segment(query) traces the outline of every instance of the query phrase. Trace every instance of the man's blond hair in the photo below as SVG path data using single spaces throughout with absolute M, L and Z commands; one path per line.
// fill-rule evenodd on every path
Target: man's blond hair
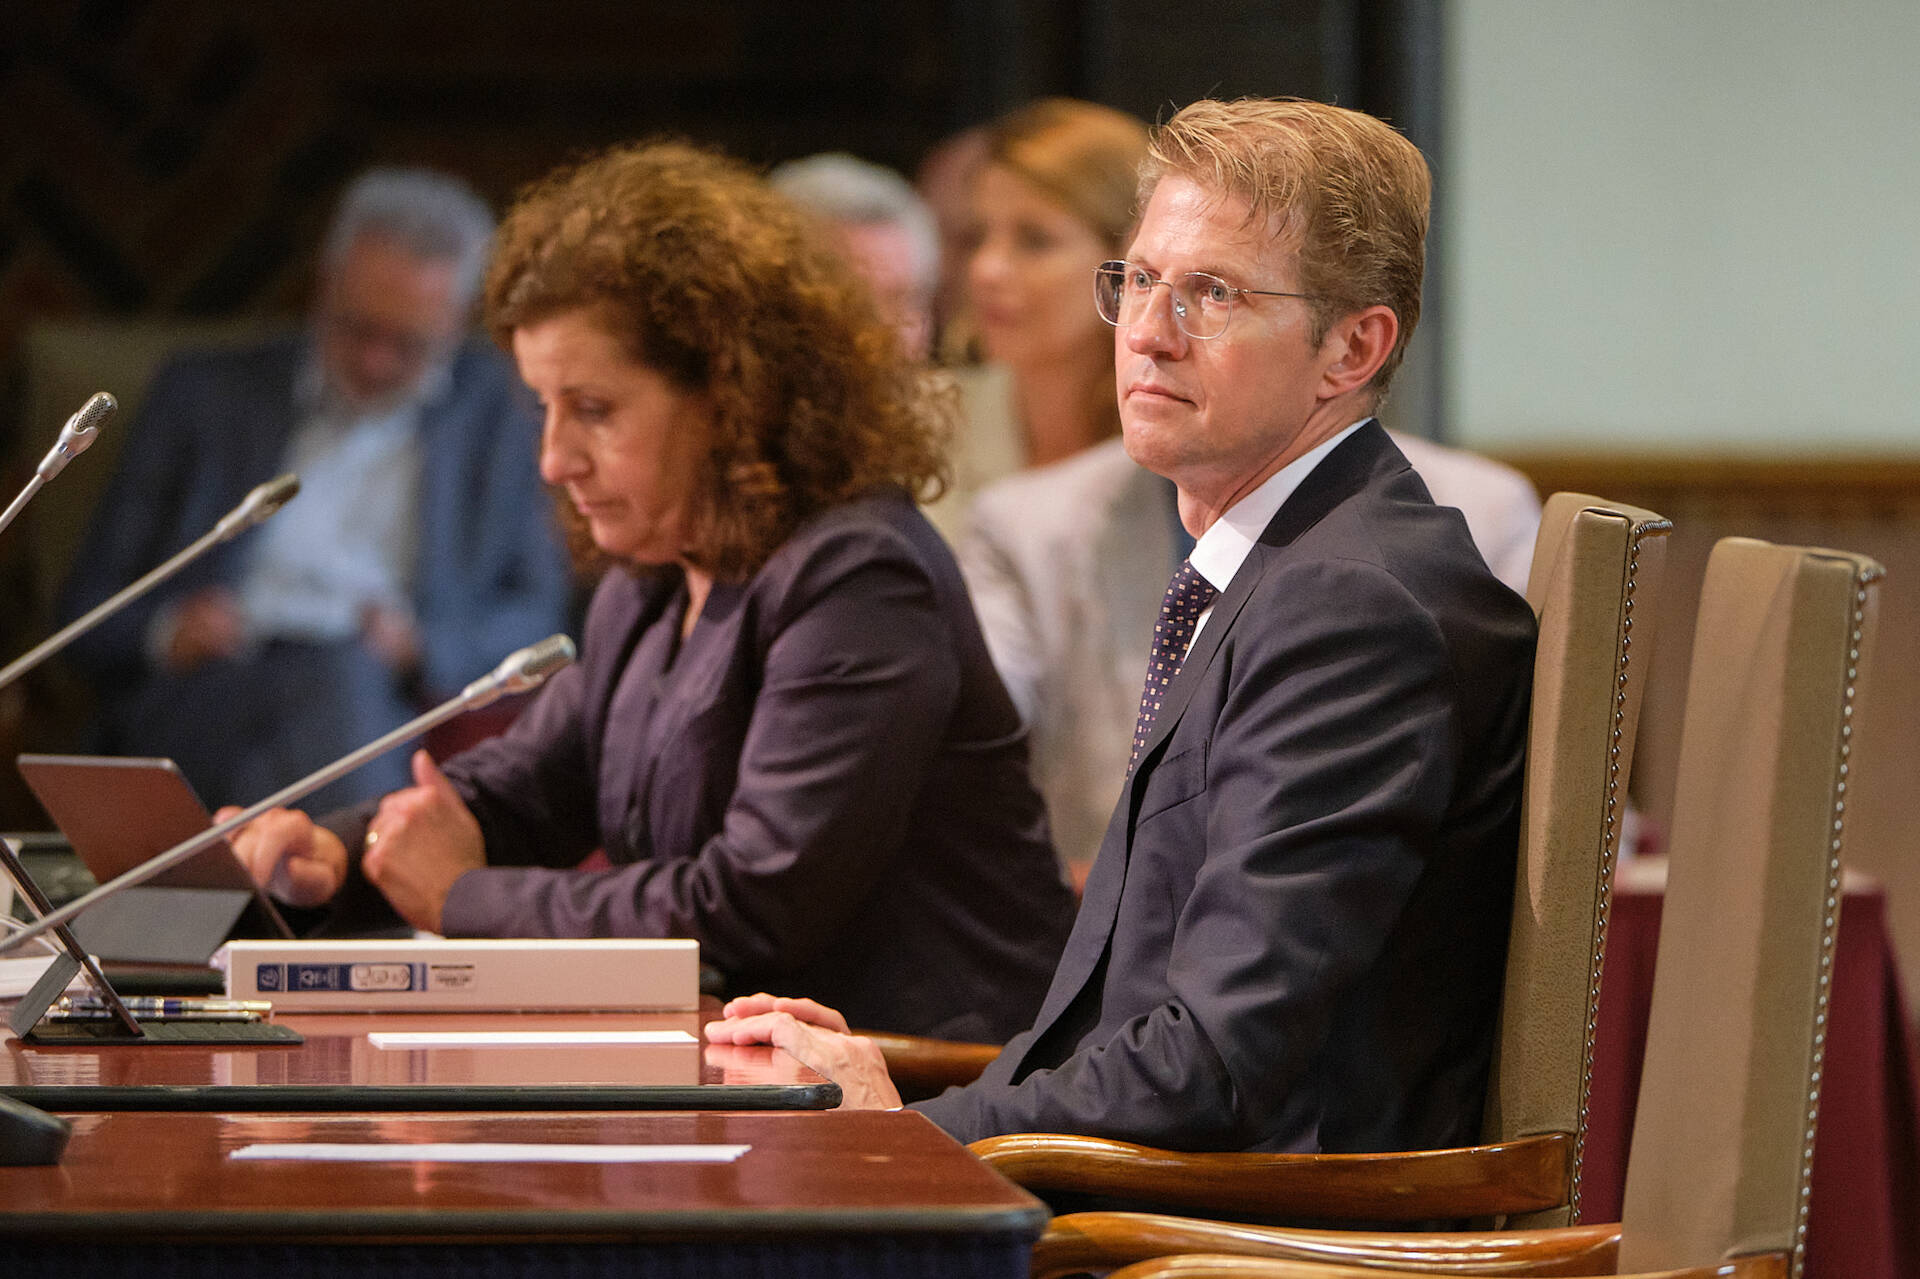
M 1298 253 L 1300 277 L 1295 287 L 1311 296 L 1316 344 L 1336 319 L 1374 305 L 1389 306 L 1400 322 L 1395 344 L 1370 386 L 1383 394 L 1418 322 L 1431 185 L 1428 167 L 1418 148 L 1387 124 L 1361 112 L 1299 99 L 1246 99 L 1232 102 L 1204 100 L 1189 105 L 1152 132 L 1148 158 L 1142 165 L 1139 197 L 1142 208 L 1163 177 L 1179 175 L 1212 192 L 1245 199 L 1256 222 L 1273 225 Z M 1273 283 L 1234 281 L 1256 287 Z

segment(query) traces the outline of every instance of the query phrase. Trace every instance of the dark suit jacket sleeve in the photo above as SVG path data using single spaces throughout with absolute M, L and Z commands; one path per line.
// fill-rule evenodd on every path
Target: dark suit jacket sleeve
M 117 467 L 61 591 L 57 612 L 67 622 L 105 600 L 206 530 L 180 530 L 183 508 L 209 460 L 199 453 L 199 434 L 192 429 L 208 381 L 189 365 L 174 362 L 158 372 L 116 463 Z M 172 589 L 163 588 L 126 607 L 70 646 L 66 657 L 97 684 L 125 683 L 139 677 L 146 669 L 145 634 L 157 608 L 180 593 L 182 579 L 176 579 Z
M 1209 726 L 1182 723 L 1143 786 L 1131 857 L 1204 857 L 1188 900 L 1169 904 L 1173 932 L 1166 952 L 1168 999 L 1102 1041 L 1085 1043 L 1056 1066 L 1012 1080 L 1029 1040 L 1017 1040 L 978 1083 L 920 1104 L 925 1113 L 962 1140 L 1019 1130 L 1076 1132 L 1189 1149 L 1241 1149 L 1266 1130 L 1307 1069 L 1343 991 L 1378 955 L 1420 872 L 1425 841 L 1441 822 L 1457 764 L 1455 687 L 1436 625 L 1391 577 L 1368 564 L 1318 561 L 1294 566 L 1249 603 L 1206 673 L 1221 686 L 1196 697 L 1185 714 L 1214 714 Z
M 489 845 L 538 851 L 551 865 L 576 865 L 596 844 L 592 771 L 581 735 L 583 683 L 580 667 L 569 667 L 553 675 L 505 733 L 487 740 L 447 762 L 445 770 L 478 822 Z M 349 875 L 321 922 L 327 932 L 342 934 L 392 926 L 398 917 L 361 869 L 365 835 L 379 805 L 376 800 L 326 814 L 319 823 L 341 838 L 349 853 Z M 474 784 L 475 774 L 486 777 L 485 787 Z
M 760 663 L 736 783 L 718 833 L 696 849 L 655 849 L 651 859 L 593 874 L 493 867 L 461 877 L 447 903 L 445 922 L 449 932 L 496 935 L 694 937 L 703 945 L 703 959 L 731 972 L 792 971 L 830 942 L 848 913 L 874 891 L 891 860 L 907 854 L 908 820 L 952 714 L 960 681 L 955 648 L 925 570 L 897 538 L 877 547 L 874 532 L 857 530 L 813 549 L 795 578 L 770 589 L 758 578 L 745 605 L 762 614 L 753 653 L 739 660 Z M 510 849 L 500 859 L 489 835 L 489 860 L 531 860 Z M 699 749 L 697 732 L 673 748 Z M 609 724 L 608 736 L 639 727 Z

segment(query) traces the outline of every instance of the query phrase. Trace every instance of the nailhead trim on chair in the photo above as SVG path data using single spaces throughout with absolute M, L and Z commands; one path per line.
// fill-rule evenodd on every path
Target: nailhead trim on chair
M 1829 877 L 1820 971 L 1817 984 L 1815 1022 L 1803 1146 L 1799 1171 L 1798 1217 L 1789 1272 L 1794 1279 L 1799 1279 L 1804 1265 L 1813 1158 L 1828 1019 L 1830 988 L 1842 885 L 1841 856 L 1850 761 L 1852 726 L 1867 595 L 1866 586 L 1883 576 L 1879 571 L 1862 571 L 1855 579 L 1855 605 L 1844 692 L 1830 848 Z
M 1645 522 L 1632 527 L 1623 597 L 1622 621 L 1616 660 L 1616 688 L 1609 765 L 1594 948 L 1591 960 L 1581 1083 L 1569 1195 L 1569 1221 L 1579 1221 L 1586 1136 L 1589 1117 L 1601 984 L 1610 912 L 1611 888 L 1619 838 L 1619 780 L 1622 763 L 1620 746 L 1623 735 L 1638 564 L 1644 538 L 1652 533 L 1665 533 L 1672 528 L 1671 521 Z

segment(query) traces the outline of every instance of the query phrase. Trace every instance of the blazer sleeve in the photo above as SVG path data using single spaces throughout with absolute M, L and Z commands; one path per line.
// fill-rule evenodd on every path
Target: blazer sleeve
M 1170 996 L 1103 1039 L 1084 1043 L 1058 1066 L 1011 1078 L 1030 1040 L 1017 1040 L 980 1081 L 917 1106 L 961 1140 L 1018 1131 L 1055 1131 L 1107 1136 L 1184 1149 L 1244 1149 L 1268 1131 L 1326 1035 L 1342 991 L 1372 965 L 1401 914 L 1449 801 L 1457 762 L 1455 688 L 1445 647 L 1433 619 L 1387 574 L 1366 564 L 1323 562 L 1296 566 L 1244 611 L 1203 677 L 1224 681 L 1204 733 L 1175 731 L 1140 797 L 1130 857 L 1180 857 L 1188 843 L 1205 848 L 1188 898 L 1168 905 L 1173 921 L 1164 979 Z
M 703 959 L 731 972 L 791 971 L 832 942 L 844 918 L 873 892 L 907 840 L 910 815 L 953 713 L 960 681 L 956 649 L 927 573 L 901 542 L 875 551 L 873 536 L 860 534 L 817 549 L 791 584 L 769 601 L 751 659 L 760 665 L 735 785 L 717 833 L 696 850 L 659 849 L 648 859 L 597 874 L 495 866 L 463 875 L 446 904 L 449 931 L 495 935 L 693 937 L 701 943 Z
M 581 667 L 571 666 L 553 675 L 507 730 L 446 761 L 445 772 L 480 825 L 488 854 L 559 866 L 577 865 L 597 843 L 591 762 L 584 747 L 582 726 L 585 683 Z M 361 868 L 365 836 L 380 802 L 372 800 L 324 815 L 320 823 L 340 838 L 349 852 L 349 876 L 324 916 L 324 930 L 337 935 L 392 925 L 398 918 Z M 442 928 L 449 935 L 492 936 L 508 934 L 456 928 L 450 910 Z

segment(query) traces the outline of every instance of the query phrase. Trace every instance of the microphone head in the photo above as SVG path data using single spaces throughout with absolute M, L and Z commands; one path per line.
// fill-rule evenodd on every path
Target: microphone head
M 536 687 L 553 673 L 575 660 L 576 650 L 573 641 L 565 634 L 558 634 L 513 652 L 491 672 L 468 685 L 459 696 L 466 710 L 478 709 L 505 695 L 528 691 Z
M 55 444 L 36 471 L 43 482 L 52 479 L 75 457 L 88 448 L 97 437 L 98 429 L 117 409 L 117 402 L 111 394 L 101 391 L 93 394 L 65 423 Z
M 514 652 L 496 668 L 494 675 L 501 678 L 503 693 L 520 693 L 536 687 L 552 674 L 576 660 L 576 646 L 566 634 L 557 634 Z
M 117 400 L 109 392 L 99 391 L 92 395 L 68 421 L 63 429 L 63 435 L 70 432 L 77 436 L 85 436 L 90 444 L 94 432 L 117 410 Z
M 247 521 L 249 525 L 258 524 L 271 516 L 298 494 L 301 485 L 296 474 L 285 473 L 254 487 L 243 501 L 242 508 L 248 512 Z
M 212 534 L 220 541 L 225 541 L 269 518 L 299 492 L 299 481 L 296 475 L 287 473 L 260 484 L 250 491 L 237 506 L 220 520 Z

